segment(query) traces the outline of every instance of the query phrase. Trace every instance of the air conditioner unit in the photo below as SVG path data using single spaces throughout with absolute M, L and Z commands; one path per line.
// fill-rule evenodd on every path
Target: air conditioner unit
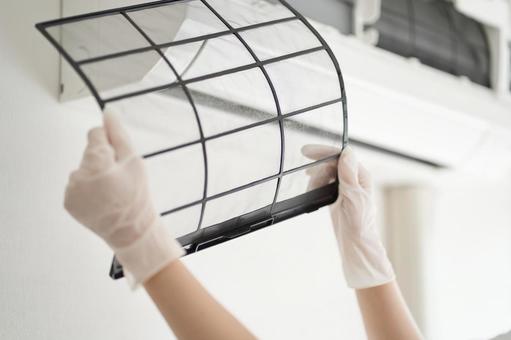
M 452 75 L 422 64 L 416 59 L 403 57 L 366 43 L 354 37 L 341 34 L 336 30 L 321 23 L 312 23 L 329 44 L 343 68 L 347 92 L 350 122 L 350 136 L 352 143 L 428 165 L 453 168 L 469 168 L 511 170 L 511 100 L 509 95 L 500 95 L 491 89 L 471 82 L 466 78 Z
M 341 64 L 345 78 L 350 116 L 350 134 L 351 144 L 371 152 L 371 158 L 391 162 L 400 159 L 411 165 L 423 165 L 427 168 L 452 168 L 475 167 L 499 169 L 511 168 L 511 100 L 508 95 L 498 95 L 492 89 L 472 83 L 468 79 L 452 75 L 422 64 L 416 59 L 403 57 L 363 42 L 358 38 L 341 34 L 338 29 L 326 24 L 310 20 L 316 28 L 327 41 Z M 83 95 L 85 86 L 63 63 L 64 98 L 72 98 L 77 95 Z M 76 0 L 65 0 L 65 15 L 123 4 L 130 1 L 106 0 L 100 2 L 100 8 L 88 4 L 86 9 Z M 296 68 L 310 68 L 316 82 L 328 82 L 329 72 L 324 72 L 316 65 L 309 65 L 303 60 Z M 468 15 L 473 16 L 477 11 L 475 4 L 468 6 L 466 1 L 457 1 L 455 6 Z M 245 103 L 251 105 L 251 98 L 223 98 Z M 318 127 L 328 130 L 329 122 L 321 122 L 324 126 Z M 232 0 L 239 3 L 245 0 Z

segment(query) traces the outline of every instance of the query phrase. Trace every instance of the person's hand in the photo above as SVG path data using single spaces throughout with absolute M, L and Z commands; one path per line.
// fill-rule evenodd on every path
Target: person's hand
M 79 168 L 71 173 L 66 190 L 64 206 L 75 219 L 101 237 L 112 248 L 123 267 L 127 278 L 134 287 L 150 278 L 170 262 L 182 256 L 183 250 L 176 240 L 167 233 L 152 203 L 143 161 L 135 152 L 126 133 L 115 114 L 107 111 L 104 115 L 104 126 L 91 129 L 88 135 L 88 142 Z
M 309 189 L 315 189 L 334 181 L 337 175 L 339 182 L 339 197 L 331 206 L 331 213 L 334 229 L 342 259 L 345 277 L 349 286 L 356 289 L 368 288 L 384 284 L 394 280 L 395 276 L 391 265 L 387 257 L 386 252 L 378 236 L 375 225 L 375 209 L 372 199 L 372 185 L 370 175 L 366 169 L 358 162 L 352 150 L 348 147 L 343 150 L 338 160 L 329 161 L 308 170 L 306 174 L 310 175 Z M 302 148 L 302 153 L 307 157 L 313 160 L 323 159 L 340 152 L 337 148 L 319 145 L 307 145 Z

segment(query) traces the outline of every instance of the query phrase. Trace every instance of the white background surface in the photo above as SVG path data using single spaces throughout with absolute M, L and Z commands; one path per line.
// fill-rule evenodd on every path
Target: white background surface
M 62 209 L 62 196 L 68 173 L 78 164 L 88 128 L 100 123 L 100 114 L 91 99 L 63 104 L 56 103 L 58 76 L 58 57 L 55 51 L 33 27 L 34 22 L 57 17 L 60 11 L 57 0 L 2 1 L 0 5 L 0 339 L 168 339 L 168 329 L 143 291 L 131 293 L 123 281 L 113 282 L 106 276 L 112 253 L 99 239 L 73 221 Z M 345 288 L 326 209 L 311 215 L 307 215 L 190 257 L 184 261 L 216 297 L 263 339 L 364 339 L 361 322 L 352 292 Z M 424 330 L 430 339 L 484 339 L 511 327 L 511 184 L 504 178 L 489 179 L 460 176 L 454 172 L 435 181 L 432 224 L 425 237 L 422 248 L 427 255 L 423 270 L 426 305 Z M 401 165 L 368 155 L 365 160 L 377 178 L 383 178 Z M 398 184 L 410 184 L 405 177 Z

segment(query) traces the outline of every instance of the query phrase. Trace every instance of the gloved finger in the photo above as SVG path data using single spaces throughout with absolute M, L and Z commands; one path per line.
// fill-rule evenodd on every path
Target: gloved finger
M 105 145 L 109 145 L 108 139 L 107 138 L 106 133 L 103 127 L 96 127 L 89 130 L 87 135 L 88 143 L 87 147 L 91 147 Z
M 338 174 L 340 181 L 346 184 L 351 185 L 355 185 L 355 186 L 359 185 L 358 174 L 358 162 L 355 155 L 353 151 L 350 147 L 346 147 L 342 153 L 339 159 Z
M 105 131 L 102 127 L 97 127 L 90 130 L 88 134 L 88 143 L 83 155 L 83 157 L 79 168 L 85 172 L 83 173 L 94 174 L 109 168 L 114 162 L 114 152 L 108 141 Z
M 316 189 L 324 186 L 334 181 L 335 181 L 337 170 L 336 163 L 332 164 L 323 164 L 319 166 L 309 169 L 305 172 L 310 176 L 308 187 L 308 191 Z
M 122 160 L 131 157 L 135 152 L 132 146 L 128 135 L 121 123 L 116 112 L 110 109 L 106 109 L 104 113 L 104 126 L 109 141 L 115 151 L 117 161 L 118 160 Z
M 336 179 L 337 171 L 337 162 L 336 160 L 332 162 L 326 162 L 307 169 L 305 172 L 311 179 L 315 179 L 320 180 L 327 183 L 331 181 Z
M 361 164 L 359 164 L 358 175 L 359 185 L 360 183 L 361 187 L 367 191 L 371 191 L 372 187 L 372 181 L 371 176 L 368 170 Z
M 66 190 L 77 182 L 80 181 L 81 177 L 81 173 L 79 169 L 72 171 L 69 176 L 67 185 Z
M 318 160 L 326 158 L 340 153 L 341 149 L 336 147 L 329 146 L 316 144 L 310 144 L 304 145 L 301 149 L 301 153 L 306 157 L 313 160 Z
M 326 162 L 321 163 L 315 166 L 310 167 L 306 169 L 305 173 L 310 176 L 311 176 L 318 172 L 318 170 L 322 168 L 323 167 L 330 167 L 335 170 L 337 169 L 338 160 L 334 159 Z M 332 176 L 333 177 L 337 176 L 336 175 L 336 170 Z

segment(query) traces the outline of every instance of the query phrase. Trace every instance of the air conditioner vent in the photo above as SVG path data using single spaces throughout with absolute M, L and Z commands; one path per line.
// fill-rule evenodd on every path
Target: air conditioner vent
M 460 76 L 466 76 L 474 82 L 487 87 L 490 87 L 490 59 L 488 43 L 482 25 L 476 21 L 458 12 L 451 3 L 441 0 L 382 0 L 381 17 L 373 26 L 379 33 L 378 46 L 386 50 L 408 57 L 415 57 L 425 64 L 452 74 Z

